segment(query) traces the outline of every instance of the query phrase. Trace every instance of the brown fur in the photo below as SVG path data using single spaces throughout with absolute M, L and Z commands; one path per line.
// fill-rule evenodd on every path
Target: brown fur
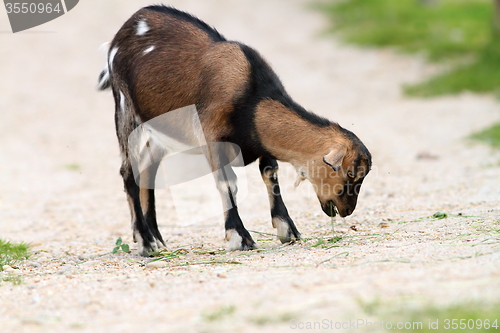
M 231 249 L 252 249 L 255 244 L 242 223 L 236 207 L 236 179 L 232 170 L 221 171 L 228 161 L 228 151 L 211 149 L 212 142 L 231 142 L 240 147 L 245 164 L 260 159 L 259 166 L 269 194 L 273 226 L 278 227 L 278 238 L 284 243 L 301 237 L 282 200 L 277 179 L 277 160 L 291 163 L 299 173 L 299 180 L 308 179 L 315 188 L 323 210 L 330 216 L 330 203 L 334 204 L 341 216 L 350 215 L 356 206 L 357 194 L 348 191 L 360 186 L 371 165 L 371 155 L 355 135 L 336 124 L 306 111 L 290 98 L 269 65 L 254 50 L 243 44 L 227 41 L 217 32 L 198 19 L 169 7 L 153 6 L 139 10 L 120 29 L 111 43 L 111 52 L 117 51 L 107 73 L 103 71 L 100 78 L 100 88 L 112 87 L 116 105 L 116 124 L 123 160 L 121 171 L 128 196 L 135 235 L 139 233 L 143 242 L 142 255 L 156 250 L 157 244 L 164 243 L 157 227 L 154 205 L 154 181 L 157 165 L 142 173 L 137 179 L 133 179 L 128 142 L 129 135 L 136 127 L 166 113 L 195 104 L 207 144 L 203 150 L 213 169 L 224 204 L 226 235 L 238 235 L 230 244 Z M 184 116 L 168 118 L 169 124 L 158 124 L 159 128 L 178 135 L 182 142 L 193 147 L 202 145 L 198 131 L 193 130 L 191 121 Z M 148 28 L 143 34 L 137 35 L 138 24 L 143 20 Z M 134 151 L 132 157 L 143 153 Z M 150 147 L 157 152 L 162 148 Z
M 266 149 L 279 160 L 289 162 L 311 182 L 324 209 L 328 209 L 328 202 L 332 200 L 342 217 L 352 213 L 352 203 L 340 198 L 341 192 L 345 190 L 344 186 L 349 179 L 354 183 L 365 177 L 370 168 L 369 156 L 360 155 L 356 143 L 343 133 L 337 123 L 330 126 L 323 127 L 313 124 L 302 118 L 279 102 L 271 100 L 264 100 L 257 105 L 255 119 L 257 130 Z M 333 169 L 323 161 L 324 157 L 338 147 L 342 152 L 341 166 L 339 172 Z M 349 175 L 356 175 L 352 180 Z
M 116 68 L 130 68 L 130 71 L 117 76 L 115 81 L 124 82 L 127 75 L 134 78 L 128 88 L 132 99 L 136 101 L 136 113 L 143 123 L 164 113 L 195 103 L 200 113 L 200 119 L 204 125 L 205 135 L 214 136 L 212 132 L 220 132 L 220 128 L 224 128 L 224 122 L 234 103 L 244 92 L 249 75 L 250 66 L 240 48 L 235 43 L 215 43 L 202 31 L 191 24 L 174 19 L 156 12 L 142 9 L 126 22 L 113 41 L 111 47 L 119 47 L 114 60 Z M 145 20 L 150 28 L 149 33 L 139 37 L 135 36 L 136 23 L 141 20 Z M 154 45 L 155 49 L 149 54 L 143 55 L 143 50 Z M 225 134 L 217 133 L 218 137 Z
M 321 157 L 329 152 L 330 148 L 334 143 L 347 144 L 346 140 L 339 134 L 338 125 L 334 124 L 331 126 L 322 128 L 315 125 L 302 118 L 279 102 L 267 99 L 261 102 L 257 105 L 255 119 L 256 127 L 265 148 L 280 161 L 289 162 L 293 164 L 300 163 L 305 163 L 309 160 Z

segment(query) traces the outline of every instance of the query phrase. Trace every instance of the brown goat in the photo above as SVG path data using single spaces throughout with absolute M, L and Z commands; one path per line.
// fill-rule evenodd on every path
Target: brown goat
M 222 197 L 225 214 L 225 228 L 230 250 L 254 249 L 255 243 L 241 221 L 236 204 L 236 176 L 230 167 L 232 159 L 225 149 L 214 148 L 213 143 L 228 142 L 240 148 L 244 166 L 259 159 L 261 173 L 269 194 L 273 227 L 278 229 L 278 238 L 285 243 L 299 238 L 300 234 L 291 219 L 281 197 L 277 176 L 278 167 L 277 160 L 291 163 L 299 174 L 296 184 L 307 178 L 314 187 L 324 212 L 331 217 L 337 213 L 343 217 L 351 214 L 355 208 L 360 187 L 371 166 L 371 155 L 364 145 L 353 133 L 326 119 L 309 112 L 294 102 L 286 92 L 276 74 L 255 50 L 243 44 L 227 40 L 207 24 L 188 14 L 167 6 L 150 6 L 137 11 L 120 29 L 111 43 L 106 66 L 99 79 L 99 88 L 103 90 L 111 86 L 116 104 L 115 113 L 116 129 L 123 160 L 121 171 L 131 211 L 134 240 L 139 243 L 139 252 L 145 256 L 165 245 L 157 226 L 153 185 L 159 162 L 155 162 L 134 177 L 132 162 L 135 154 L 130 151 L 129 138 L 136 128 L 172 111 L 194 104 L 206 142 L 199 140 L 200 134 L 193 130 L 187 134 L 181 121 L 163 125 L 185 134 L 174 138 L 190 147 L 203 146 L 201 150 L 208 159 Z M 158 138 L 147 142 L 146 147 L 167 153 L 172 148 Z M 157 129 L 157 137 L 169 135 Z

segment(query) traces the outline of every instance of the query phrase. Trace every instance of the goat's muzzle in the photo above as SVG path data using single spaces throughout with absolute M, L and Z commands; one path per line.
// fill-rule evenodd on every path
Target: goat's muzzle
M 332 200 L 330 200 L 323 204 L 322 205 L 322 209 L 327 216 L 331 217 L 335 217 L 337 213 L 337 208 Z
M 331 217 L 335 217 L 338 213 L 341 217 L 345 217 L 351 215 L 353 212 L 355 207 L 355 203 L 353 206 L 349 205 L 342 205 L 339 207 L 335 204 L 333 200 L 330 200 L 325 203 L 321 204 L 322 208 L 322 209 L 327 216 Z

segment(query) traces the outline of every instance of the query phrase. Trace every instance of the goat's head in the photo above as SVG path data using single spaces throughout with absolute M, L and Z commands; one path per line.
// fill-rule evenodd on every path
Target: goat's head
M 340 216 L 344 217 L 352 214 L 356 206 L 362 182 L 370 170 L 371 166 L 371 156 L 369 152 L 362 142 L 349 131 L 349 139 L 344 142 L 334 144 L 321 154 L 316 156 L 300 169 L 296 185 L 297 187 L 301 180 L 308 179 L 312 184 L 320 202 L 323 211 L 329 216 L 335 216 L 337 211 Z

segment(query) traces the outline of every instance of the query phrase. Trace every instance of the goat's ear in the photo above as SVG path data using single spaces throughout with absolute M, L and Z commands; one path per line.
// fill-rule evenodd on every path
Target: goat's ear
M 333 168 L 334 171 L 339 171 L 341 168 L 344 157 L 346 153 L 346 148 L 343 146 L 340 146 L 333 148 L 327 155 L 323 156 L 323 161 L 328 165 Z

